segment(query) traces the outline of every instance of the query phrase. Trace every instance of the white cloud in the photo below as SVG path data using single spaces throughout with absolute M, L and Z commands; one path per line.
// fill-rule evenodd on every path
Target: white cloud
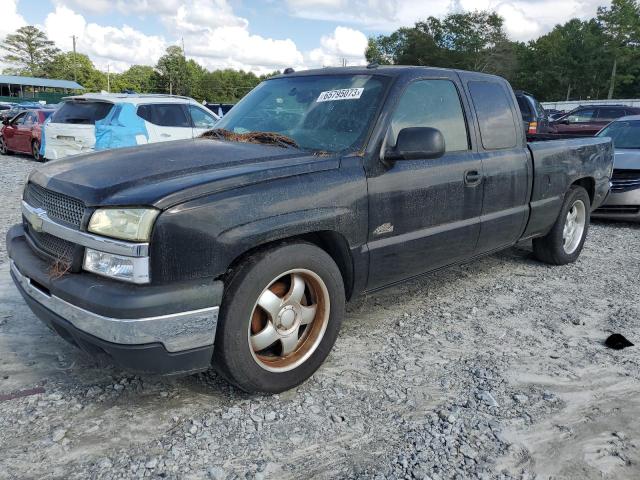
M 289 66 L 298 67 L 303 64 L 304 59 L 293 40 L 268 38 L 250 33 L 249 21 L 236 15 L 227 0 L 183 0 L 183 4 L 174 15 L 165 15 L 162 19 L 169 32 L 176 38 L 184 37 L 186 55 L 210 69 L 232 68 L 252 71 L 258 74 L 266 73 Z
M 116 12 L 123 14 L 164 14 L 175 13 L 183 2 L 180 0 L 53 0 L 56 5 L 66 6 L 77 11 L 94 14 L 104 14 Z
M 343 58 L 350 65 L 360 65 L 365 63 L 365 59 L 364 55 L 368 42 L 367 38 L 361 31 L 342 26 L 338 26 L 331 35 L 321 37 L 320 44 L 321 46 L 309 52 L 307 56 L 309 64 L 314 67 L 329 66 L 341 66 Z
M 0 23 L 0 40 L 4 39 L 6 35 L 14 32 L 19 28 L 26 25 L 26 21 L 18 12 L 17 5 L 18 7 L 18 0 L 3 0 L 2 13 L 2 20 Z
M 64 6 L 58 5 L 55 10 L 46 17 L 44 27 L 48 37 L 56 43 L 59 48 L 68 51 L 72 49 L 72 35 L 77 35 L 77 51 L 88 55 L 99 69 L 106 70 L 108 64 L 112 71 L 122 71 L 132 64 L 138 64 L 153 65 L 166 48 L 166 42 L 162 37 L 147 35 L 127 25 L 121 27 L 105 26 L 94 23 L 88 23 L 83 16 Z
M 292 15 L 304 18 L 357 24 L 368 30 L 388 32 L 403 26 L 412 26 L 415 22 L 430 16 L 440 17 L 455 11 L 494 10 L 505 18 L 505 29 L 513 40 L 528 40 L 548 32 L 557 24 L 563 23 L 574 17 L 585 19 L 595 16 L 598 6 L 611 4 L 609 0 L 424 0 L 285 0 Z
M 611 4 L 609 0 L 564 0 L 560 1 L 554 0 L 458 0 L 458 4 L 465 10 L 487 9 L 494 10 L 505 19 L 505 29 L 510 38 L 523 41 L 533 39 L 552 30 L 555 25 L 564 23 L 572 18 L 588 19 L 596 16 L 598 6 Z

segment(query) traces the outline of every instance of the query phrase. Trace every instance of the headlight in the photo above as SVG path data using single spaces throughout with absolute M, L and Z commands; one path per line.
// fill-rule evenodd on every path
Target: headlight
M 99 275 L 133 283 L 140 284 L 149 283 L 150 279 L 149 274 L 149 257 L 129 257 L 101 252 L 86 247 L 83 265 L 84 270 L 95 273 Z
M 90 232 L 110 237 L 132 241 L 149 241 L 150 236 L 154 221 L 159 213 L 157 209 L 143 208 L 124 209 L 116 208 L 106 208 L 96 210 L 91 217 L 88 228 Z

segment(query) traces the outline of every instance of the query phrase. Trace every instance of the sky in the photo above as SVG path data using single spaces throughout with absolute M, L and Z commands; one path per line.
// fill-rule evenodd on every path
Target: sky
M 610 4 L 610 0 L 0 0 L 2 19 L 0 23 L 0 38 L 26 24 L 39 26 L 64 52 L 72 49 L 72 35 L 77 36 L 77 51 L 88 55 L 99 70 L 121 72 L 133 64 L 154 65 L 168 46 L 184 44 L 186 55 L 209 69 L 234 68 L 261 74 L 288 67 L 303 69 L 341 64 L 344 58 L 349 65 L 363 64 L 368 37 L 391 32 L 401 26 L 412 26 L 415 22 L 428 16 L 443 16 L 449 13 L 482 9 L 495 10 L 505 18 L 505 28 L 511 39 L 526 41 L 550 31 L 555 25 L 576 17 L 584 19 L 595 16 L 598 6 Z

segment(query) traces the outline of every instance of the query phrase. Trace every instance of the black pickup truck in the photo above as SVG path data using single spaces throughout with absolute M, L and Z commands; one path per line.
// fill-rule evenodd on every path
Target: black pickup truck
M 322 364 L 336 340 L 348 299 L 443 267 L 470 260 L 532 238 L 535 257 L 555 266 L 575 261 L 583 248 L 592 212 L 608 195 L 613 162 L 612 142 L 603 138 L 527 142 L 514 92 L 504 79 L 484 74 L 433 68 L 372 66 L 288 73 L 262 82 L 202 138 L 89 154 L 50 163 L 33 171 L 25 187 L 22 204 L 23 221 L 6 236 L 12 277 L 31 309 L 58 334 L 87 352 L 137 371 L 171 374 L 197 372 L 213 367 L 232 383 L 249 392 L 278 392 L 300 384 Z

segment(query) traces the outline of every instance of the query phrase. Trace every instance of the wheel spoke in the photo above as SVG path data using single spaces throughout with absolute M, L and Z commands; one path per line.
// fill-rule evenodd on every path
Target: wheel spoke
M 252 347 L 254 351 L 260 351 L 270 346 L 276 342 L 280 338 L 276 330 L 270 321 L 263 330 L 256 334 L 250 337 Z
M 295 303 L 300 304 L 302 300 L 306 286 L 305 282 L 302 276 L 294 273 L 291 277 L 291 287 L 287 299 L 291 303 Z
M 314 320 L 316 313 L 317 309 L 317 305 L 314 305 L 310 306 L 302 306 L 301 313 L 301 325 L 306 325 L 310 323 Z
M 282 345 L 282 355 L 287 355 L 293 352 L 296 348 L 298 344 L 298 336 L 299 330 L 297 329 L 289 335 L 285 337 L 280 338 Z
M 282 303 L 282 299 L 276 295 L 267 288 L 260 296 L 258 300 L 258 305 L 264 310 L 268 313 L 272 320 L 276 318 Z

